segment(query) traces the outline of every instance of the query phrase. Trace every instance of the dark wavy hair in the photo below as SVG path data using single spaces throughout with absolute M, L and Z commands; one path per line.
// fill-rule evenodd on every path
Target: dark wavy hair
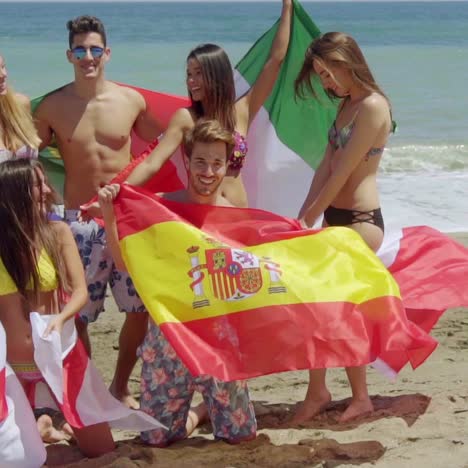
M 190 91 L 188 91 L 191 99 L 191 108 L 197 118 L 205 117 L 204 118 L 220 122 L 221 126 L 232 132 L 234 131 L 236 122 L 235 111 L 235 105 L 236 97 L 232 66 L 226 52 L 222 48 L 217 45 L 208 43 L 197 46 L 190 52 L 187 58 L 187 62 L 191 59 L 196 59 L 199 63 L 201 68 L 204 84 L 206 108 L 203 108 L 202 103 L 193 101 Z
M 33 195 L 34 186 L 38 180 L 38 171 L 44 173 L 42 165 L 38 161 L 25 158 L 7 161 L 0 163 L 0 225 L 4 227 L 0 239 L 0 258 L 20 293 L 28 302 L 32 296 L 36 300 L 40 290 L 40 280 L 37 267 L 40 254 L 44 248 L 51 259 L 58 274 L 59 283 L 62 288 L 68 289 L 68 283 L 55 232 L 51 225 L 47 213 L 43 213 Z M 48 211 L 54 199 L 54 191 L 47 201 Z
M 101 37 L 105 48 L 107 44 L 106 32 L 104 26 L 102 22 L 99 18 L 92 16 L 84 15 L 68 21 L 66 25 L 69 32 L 69 46 L 71 50 L 73 42 L 75 35 L 88 33 L 93 32 L 97 32 Z

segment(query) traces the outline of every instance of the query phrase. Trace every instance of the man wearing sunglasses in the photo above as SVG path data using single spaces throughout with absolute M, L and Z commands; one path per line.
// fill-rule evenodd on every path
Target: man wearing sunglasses
M 106 242 L 104 230 L 92 220 L 87 223 L 79 221 L 79 208 L 96 194 L 99 188 L 106 184 L 130 162 L 130 137 L 132 129 L 144 140 L 152 141 L 161 133 L 161 129 L 150 114 L 143 97 L 136 91 L 105 80 L 104 69 L 112 53 L 107 46 L 105 29 L 101 21 L 93 16 L 81 16 L 67 23 L 69 34 L 69 49 L 66 54 L 74 70 L 74 81 L 49 95 L 42 101 L 35 113 L 38 131 L 44 148 L 55 137 L 65 168 L 65 185 L 64 189 L 65 217 L 74 233 L 85 270 L 89 294 L 88 303 L 80 313 L 80 319 L 77 324 L 81 336 L 90 351 L 87 329 L 88 322 L 94 322 L 103 309 L 106 287 L 109 282 L 119 310 L 127 313 L 119 338 L 119 353 L 115 372 L 110 391 L 119 399 L 133 408 L 138 406 L 129 393 L 128 380 L 137 358 L 135 352 L 146 334 L 147 314 L 128 274 L 116 269 Z

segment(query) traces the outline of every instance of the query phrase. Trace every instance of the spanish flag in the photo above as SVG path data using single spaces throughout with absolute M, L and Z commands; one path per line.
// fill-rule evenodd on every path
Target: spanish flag
M 193 375 L 208 374 L 225 381 L 243 379 L 287 370 L 365 365 L 374 361 L 382 354 L 390 351 L 404 354 L 414 367 L 420 365 L 436 347 L 436 341 L 407 319 L 396 282 L 381 262 L 355 231 L 345 228 L 331 228 L 320 230 L 303 230 L 297 221 L 259 210 L 176 203 L 124 184 L 115 205 L 120 244 L 124 260 L 138 292 L 151 315 Z

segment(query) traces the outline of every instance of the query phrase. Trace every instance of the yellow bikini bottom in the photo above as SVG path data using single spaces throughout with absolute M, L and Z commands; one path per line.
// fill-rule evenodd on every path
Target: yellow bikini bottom
M 29 382 L 43 380 L 43 377 L 41 372 L 33 361 L 29 363 L 9 363 L 16 375 L 20 380 Z

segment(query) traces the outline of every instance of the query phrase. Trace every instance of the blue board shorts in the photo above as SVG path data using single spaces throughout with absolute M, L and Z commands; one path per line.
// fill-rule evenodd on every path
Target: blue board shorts
M 65 210 L 65 220 L 70 227 L 76 241 L 85 272 L 89 298 L 87 303 L 79 314 L 80 319 L 87 323 L 96 321 L 99 315 L 104 309 L 104 302 L 106 294 L 107 284 L 109 283 L 116 303 L 121 312 L 147 312 L 135 289 L 132 281 L 127 272 L 118 271 L 111 256 L 110 249 L 107 245 L 105 230 L 93 220 L 86 222 L 78 221 L 79 210 Z

